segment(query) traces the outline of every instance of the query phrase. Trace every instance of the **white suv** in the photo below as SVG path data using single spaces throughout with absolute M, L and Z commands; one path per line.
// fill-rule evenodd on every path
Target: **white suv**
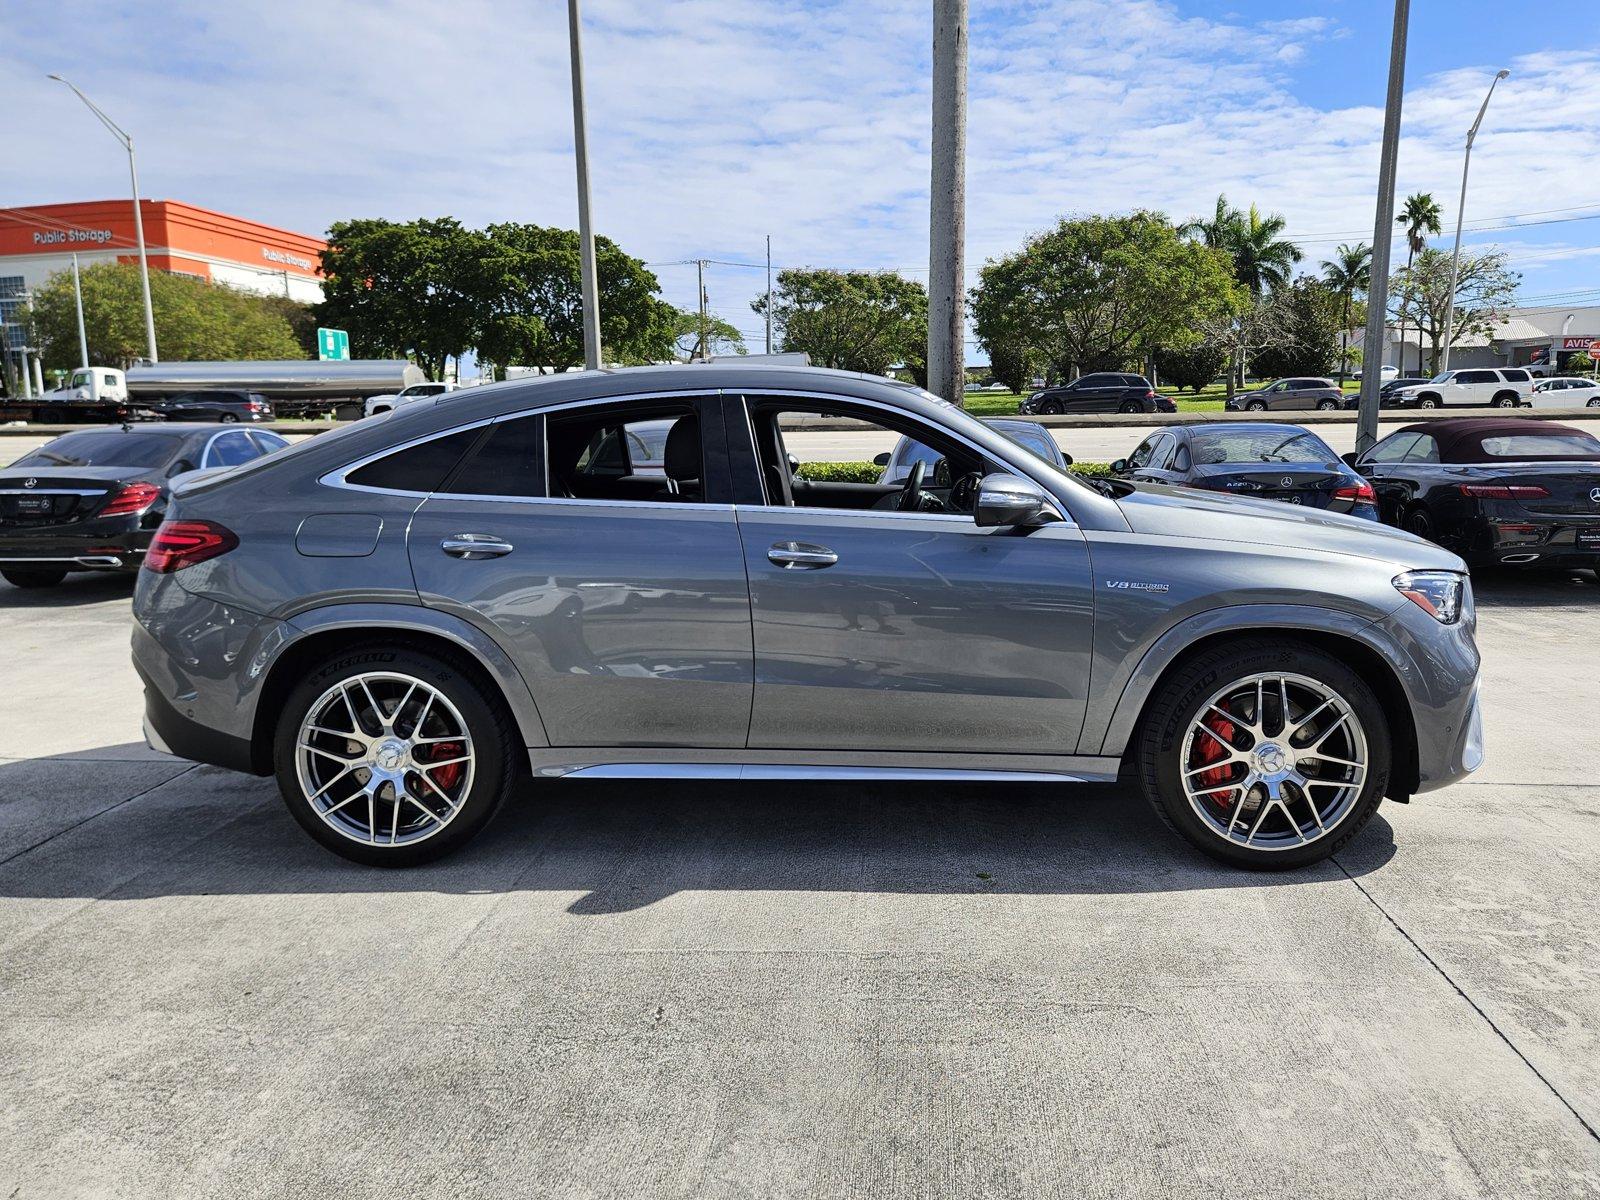
M 370 416 L 390 411 L 403 405 L 424 399 L 440 396 L 456 389 L 457 385 L 449 382 L 424 382 L 406 387 L 398 394 L 387 394 L 370 397 L 364 404 L 364 416 Z
M 1406 406 L 1427 409 L 1446 407 L 1488 406 L 1509 408 L 1529 405 L 1534 381 L 1525 368 L 1471 368 L 1443 372 L 1427 383 L 1399 389 L 1393 394 Z

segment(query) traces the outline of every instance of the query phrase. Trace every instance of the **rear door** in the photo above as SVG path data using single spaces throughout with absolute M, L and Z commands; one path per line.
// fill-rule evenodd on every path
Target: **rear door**
M 601 400 L 493 422 L 444 484 L 422 502 L 411 521 L 408 551 L 422 603 L 460 615 L 490 635 L 516 662 L 533 694 L 552 746 L 744 747 L 749 725 L 753 674 L 749 596 L 743 550 L 731 501 L 721 420 L 714 398 L 676 396 Z M 662 418 L 685 423 L 683 435 L 668 443 L 662 475 L 637 474 L 626 452 L 630 424 Z

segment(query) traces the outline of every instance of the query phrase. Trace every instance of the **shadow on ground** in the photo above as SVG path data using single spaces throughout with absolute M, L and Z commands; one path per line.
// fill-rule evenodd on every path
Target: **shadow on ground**
M 1287 874 L 1238 871 L 1206 860 L 1166 830 L 1137 791 L 1125 786 L 592 781 L 557 781 L 536 785 L 513 799 L 476 841 L 445 861 L 404 871 L 349 865 L 311 841 L 288 816 L 272 781 L 197 767 L 83 820 L 0 866 L 0 895 L 18 897 L 132 899 L 174 895 L 557 891 L 579 893 L 568 911 L 585 916 L 634 910 L 683 891 L 748 890 L 929 894 L 1120 894 L 1285 886 L 1344 877 L 1331 862 Z M 41 767 L 58 792 L 108 765 L 81 757 L 0 764 L 0 796 L 15 802 L 21 787 L 40 788 Z M 1352 846 L 1352 875 L 1376 870 L 1394 855 L 1393 830 L 1379 814 Z
M 20 588 L 0 580 L 0 610 L 67 608 L 119 599 L 128 600 L 132 597 L 134 573 L 85 572 L 69 574 L 60 584 L 46 588 Z

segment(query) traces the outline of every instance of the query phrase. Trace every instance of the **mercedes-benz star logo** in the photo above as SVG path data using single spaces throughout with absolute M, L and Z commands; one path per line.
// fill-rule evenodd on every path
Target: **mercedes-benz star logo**
M 1293 477 L 1286 476 L 1281 478 L 1280 482 L 1280 486 L 1289 487 L 1293 485 Z
M 38 482 L 36 478 L 30 477 L 25 480 L 23 486 L 26 488 L 31 489 L 36 487 Z
M 1593 503 L 1600 504 L 1600 487 L 1595 487 L 1590 490 L 1589 494 L 1589 498 Z

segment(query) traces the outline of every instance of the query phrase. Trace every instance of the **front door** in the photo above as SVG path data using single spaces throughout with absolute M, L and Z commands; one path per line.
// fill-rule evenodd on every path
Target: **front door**
M 751 748 L 868 751 L 1073 754 L 1083 721 L 1091 651 L 1092 585 L 1086 542 L 1068 521 L 1024 532 L 978 527 L 969 512 L 976 475 L 1006 467 L 951 433 L 857 403 L 750 400 L 748 415 L 731 402 L 730 438 L 753 432 L 759 471 L 751 470 L 737 513 L 752 601 L 757 676 L 749 742 Z M 835 415 L 875 424 L 938 449 L 941 463 L 924 477 L 913 504 L 905 487 L 886 488 L 867 508 L 853 492 L 807 489 L 798 497 L 786 486 L 788 454 L 813 465 L 826 443 L 786 424 L 786 416 Z
M 700 400 L 660 398 L 602 402 L 497 423 L 412 519 L 408 545 L 422 602 L 462 616 L 494 637 L 521 669 L 554 746 L 743 747 L 748 730 L 753 672 L 749 602 L 741 540 L 729 495 L 719 412 L 703 423 Z M 661 433 L 665 443 L 664 462 L 637 462 L 638 449 Z

